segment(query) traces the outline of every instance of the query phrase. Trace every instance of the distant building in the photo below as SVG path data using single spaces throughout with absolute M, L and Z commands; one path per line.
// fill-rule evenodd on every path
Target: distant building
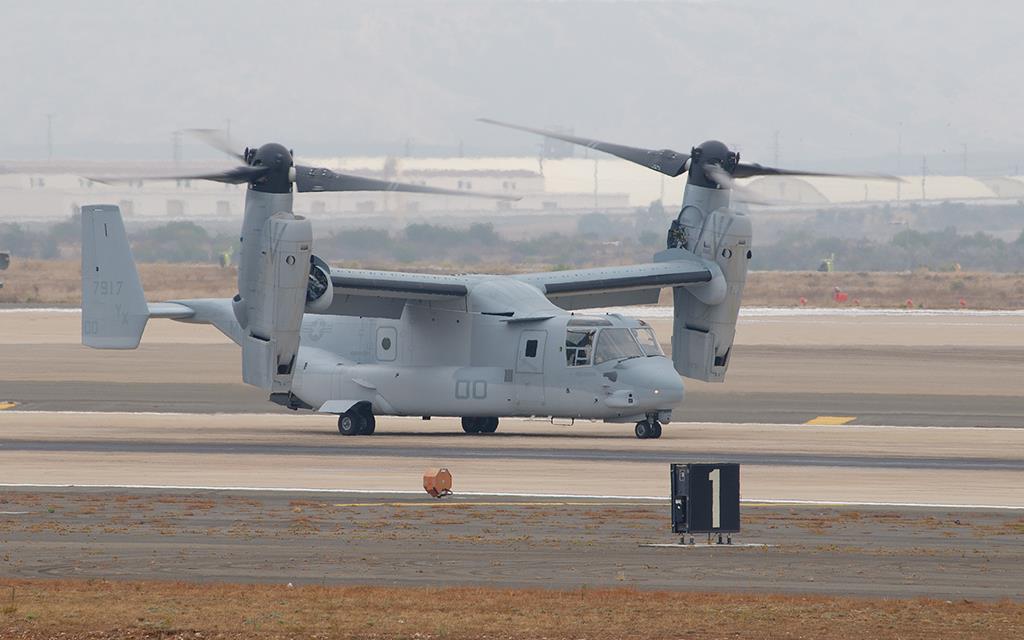
M 680 206 L 686 176 L 671 179 L 628 162 L 600 155 L 588 158 L 484 157 L 413 158 L 375 157 L 304 158 L 305 162 L 363 176 L 442 187 L 468 193 L 517 195 L 521 199 L 513 202 L 479 198 L 393 193 L 321 193 L 297 195 L 295 209 L 300 213 L 347 218 L 363 216 L 412 215 L 425 218 L 464 216 L 550 215 L 553 210 L 570 216 L 596 211 L 625 213 L 659 199 L 669 211 Z M 222 163 L 200 163 L 176 166 L 170 163 L 70 163 L 0 163 L 0 219 L 24 222 L 64 219 L 85 203 L 118 203 L 127 218 L 148 220 L 187 219 L 232 222 L 240 216 L 245 187 L 194 180 L 146 181 L 106 184 L 81 177 L 145 173 L 160 174 L 184 170 L 201 172 L 225 168 Z M 924 186 L 920 176 L 909 177 L 903 182 L 807 177 L 766 177 L 745 181 L 746 187 L 766 200 L 789 206 L 823 208 L 867 203 L 1008 200 L 1024 199 L 1024 177 L 981 177 L 927 176 Z

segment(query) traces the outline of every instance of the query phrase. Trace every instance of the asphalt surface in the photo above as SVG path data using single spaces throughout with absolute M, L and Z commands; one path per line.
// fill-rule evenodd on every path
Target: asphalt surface
M 817 393 L 810 391 L 782 392 L 710 392 L 690 389 L 685 401 L 672 412 L 675 421 L 691 422 L 799 424 L 823 415 L 855 417 L 854 424 L 913 426 L 953 426 L 1024 427 L 1024 400 L 1021 396 L 956 394 L 930 395 L 891 393 Z M 116 411 L 210 413 L 284 413 L 289 411 L 270 402 L 262 391 L 241 384 L 219 383 L 149 383 L 28 380 L 2 382 L 3 398 L 17 402 L 19 410 L 40 411 Z
M 562 445 L 551 449 L 508 446 L 473 447 L 465 445 L 465 435 L 452 432 L 461 441 L 457 447 L 430 443 L 392 446 L 378 441 L 389 439 L 384 433 L 375 436 L 373 445 L 360 446 L 348 439 L 336 445 L 284 443 L 147 441 L 106 439 L 102 440 L 67 439 L 53 440 L 0 439 L 0 449 L 6 454 L 27 452 L 108 454 L 112 453 L 241 456 L 253 455 L 346 457 L 353 456 L 424 459 L 489 459 L 539 461 L 568 461 L 638 463 L 671 463 L 679 461 L 680 453 L 672 448 L 660 451 L 618 449 L 614 450 L 577 448 Z M 770 466 L 970 470 L 1024 471 L 1024 458 L 996 458 L 930 457 L 868 454 L 848 455 L 753 453 L 744 454 L 733 451 L 690 449 L 685 452 L 690 459 L 705 460 L 725 459 L 742 464 Z M 505 437 L 519 439 L 522 435 L 513 433 L 507 436 L 487 434 L 486 439 L 499 442 Z M 445 434 L 429 435 L 430 441 L 445 440 Z M 403 438 L 410 436 L 410 432 L 398 432 L 390 435 Z
M 396 585 L 407 586 L 474 585 L 559 588 L 604 587 L 834 594 L 955 599 L 1024 599 L 1024 526 L 1018 514 L 978 511 L 859 509 L 824 507 L 796 510 L 790 507 L 745 505 L 743 529 L 733 542 L 772 546 L 652 548 L 639 545 L 678 542 L 670 532 L 667 503 L 452 496 L 440 501 L 424 496 L 230 492 L 110 491 L 71 489 L 58 492 L 7 490 L 0 495 L 0 576 L 15 578 L 59 577 Z

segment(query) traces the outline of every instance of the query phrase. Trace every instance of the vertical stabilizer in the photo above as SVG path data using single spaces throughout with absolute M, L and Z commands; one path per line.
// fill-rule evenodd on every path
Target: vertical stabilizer
M 138 346 L 149 316 L 148 308 L 130 248 L 119 208 L 113 205 L 90 205 L 82 208 L 82 343 L 93 348 L 114 349 L 133 349 Z

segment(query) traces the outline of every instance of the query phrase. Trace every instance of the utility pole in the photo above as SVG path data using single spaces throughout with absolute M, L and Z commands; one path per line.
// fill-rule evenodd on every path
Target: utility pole
M 926 200 L 926 188 L 927 166 L 927 160 L 926 156 L 922 156 L 921 175 L 922 201 Z
M 897 154 L 897 176 L 902 172 L 902 122 L 900 122 L 898 128 L 897 146 L 896 150 Z
M 53 156 L 53 136 L 52 125 L 55 114 L 51 113 L 46 114 L 47 122 L 47 132 L 46 136 L 47 152 L 47 161 L 51 161 Z
M 898 178 L 902 171 L 902 122 L 899 122 L 898 128 L 897 147 L 897 155 L 896 174 Z M 899 208 L 901 200 L 901 190 L 902 180 L 898 180 L 896 184 L 897 192 L 896 196 L 897 208 Z
M 172 132 L 172 156 L 175 166 L 180 165 L 182 158 L 182 130 L 176 130 Z

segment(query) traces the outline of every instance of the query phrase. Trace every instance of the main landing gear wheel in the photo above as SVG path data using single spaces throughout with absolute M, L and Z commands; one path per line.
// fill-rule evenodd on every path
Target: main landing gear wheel
M 635 427 L 635 434 L 638 439 L 653 439 L 660 438 L 662 434 L 662 425 L 657 421 L 644 420 L 637 423 Z
M 359 435 L 372 435 L 375 431 L 375 417 L 370 413 L 366 413 L 364 416 L 364 423 L 362 428 Z
M 499 419 L 495 417 L 464 417 L 461 419 L 463 430 L 467 433 L 473 434 L 476 433 L 494 433 L 498 427 Z
M 374 433 L 375 429 L 375 419 L 371 411 L 354 408 L 347 412 L 339 415 L 338 422 L 338 429 L 341 434 L 346 436 L 363 435 L 370 435 Z

